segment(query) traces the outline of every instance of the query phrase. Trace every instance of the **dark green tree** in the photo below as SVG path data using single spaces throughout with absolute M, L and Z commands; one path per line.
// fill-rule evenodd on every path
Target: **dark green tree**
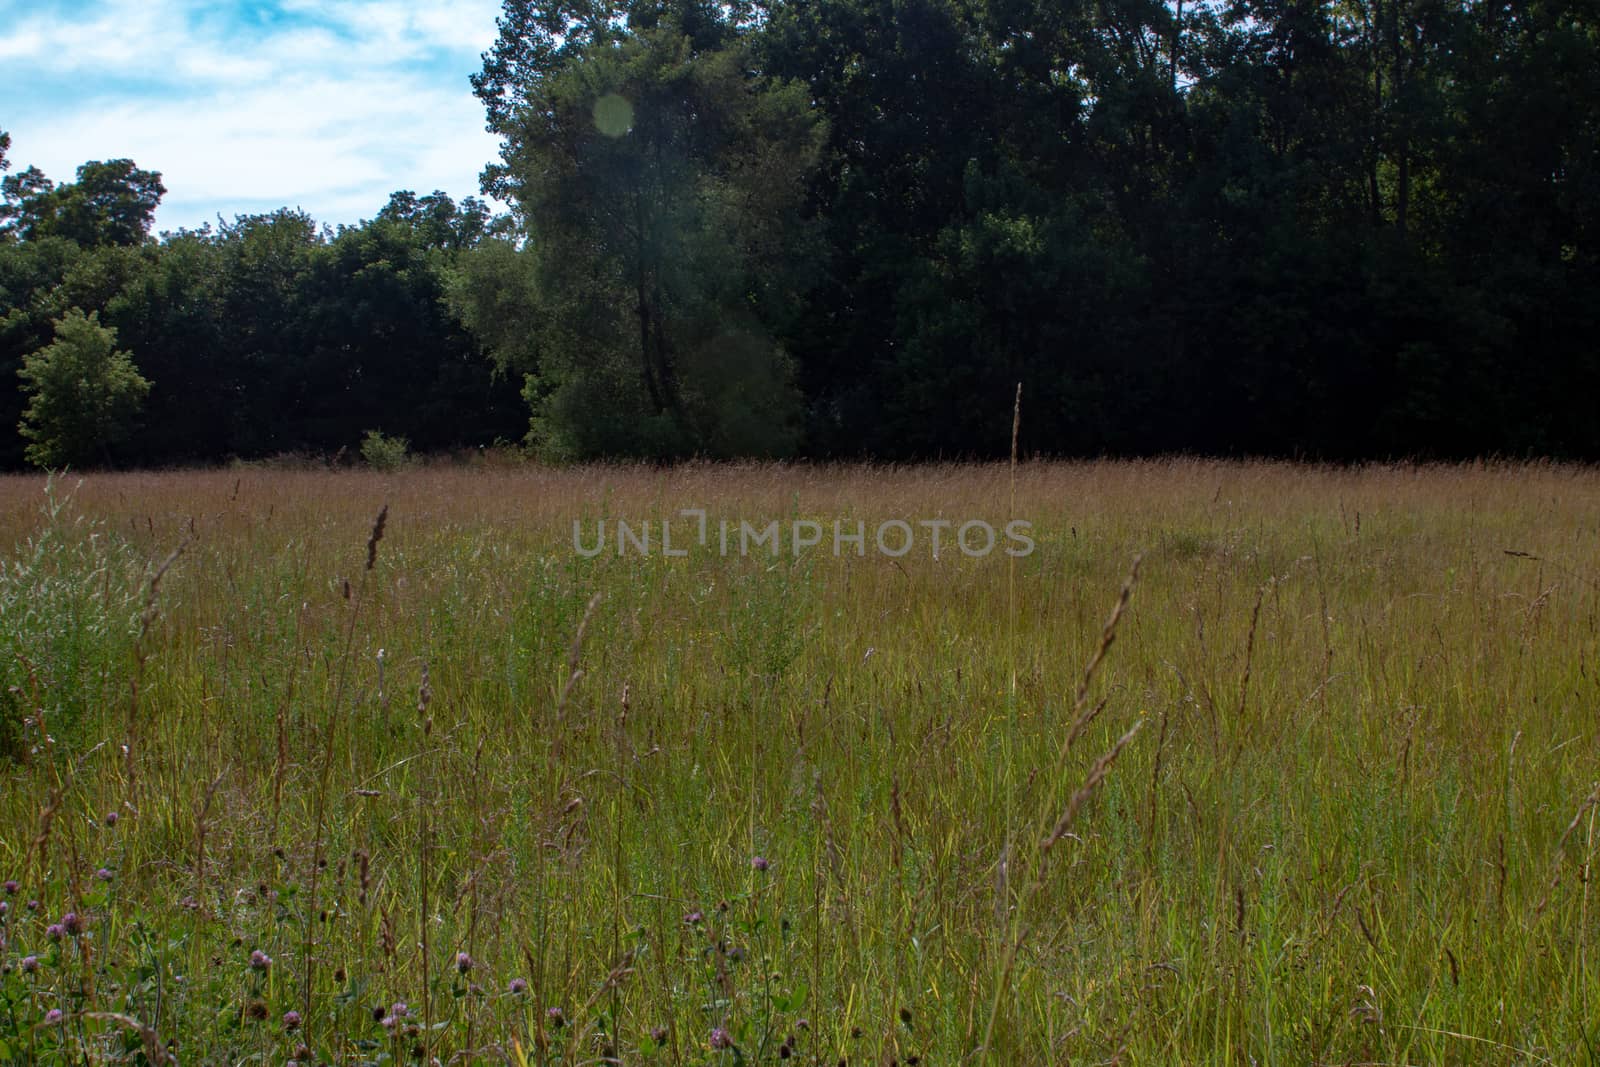
M 535 340 L 536 362 L 529 361 L 526 343 L 496 352 L 507 368 L 531 374 L 526 394 L 535 407 L 532 439 L 550 454 L 572 456 L 619 453 L 648 455 L 782 453 L 795 445 L 798 409 L 787 356 L 774 337 L 805 283 L 807 227 L 800 210 L 806 177 L 816 162 L 823 131 L 803 88 L 752 74 L 752 58 L 742 44 L 697 53 L 691 38 L 663 25 L 613 44 L 595 44 L 569 65 L 543 73 L 516 114 L 519 134 L 505 149 L 505 169 L 516 195 L 532 282 L 520 288 L 536 300 L 519 317 Z M 466 320 L 484 326 L 489 312 L 468 305 Z M 485 287 L 468 283 L 457 294 L 481 298 Z M 491 270 L 505 267 L 504 250 L 495 250 Z
M 496 223 L 487 204 L 476 197 L 466 197 L 459 205 L 443 191 L 419 198 L 411 190 L 393 192 L 388 203 L 378 214 L 378 220 L 401 223 L 414 230 L 423 247 L 456 251 L 473 247 L 489 235 Z
M 141 170 L 129 159 L 119 159 L 103 162 L 88 162 L 79 167 L 75 183 L 57 186 L 34 167 L 2 181 L 8 222 L 24 240 L 52 236 L 65 237 L 85 247 L 104 245 L 135 245 L 148 238 L 156 208 L 166 191 L 158 172 Z
M 475 200 L 458 207 L 444 194 L 433 194 L 411 215 L 388 212 L 358 227 L 346 227 L 313 254 L 302 297 L 310 343 L 300 354 L 303 380 L 308 383 L 303 418 L 308 447 L 330 451 L 355 446 L 369 429 L 406 438 L 421 451 L 438 451 L 518 437 L 526 428 L 527 414 L 514 385 L 495 371 L 445 304 L 443 283 L 452 264 L 483 235 L 489 212 Z M 408 194 L 395 194 L 390 209 Z
M 53 336 L 52 321 L 66 309 L 54 307 L 53 295 L 84 253 L 75 243 L 57 237 L 23 242 L 0 241 L 0 465 L 13 470 L 25 464 L 24 441 L 17 431 L 25 401 L 18 376 L 25 356 L 48 344 Z

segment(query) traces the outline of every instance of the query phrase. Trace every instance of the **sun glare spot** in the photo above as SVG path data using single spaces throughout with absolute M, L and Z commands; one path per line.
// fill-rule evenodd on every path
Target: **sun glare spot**
M 593 111 L 594 119 L 597 129 L 606 136 L 615 138 L 623 136 L 630 131 L 633 121 L 633 109 L 631 104 L 619 95 L 612 93 L 601 97 L 596 101 Z

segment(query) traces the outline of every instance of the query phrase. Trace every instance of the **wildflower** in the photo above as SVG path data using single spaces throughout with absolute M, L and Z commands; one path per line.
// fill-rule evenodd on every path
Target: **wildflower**
M 457 953 L 455 959 L 455 964 L 459 973 L 465 974 L 473 970 L 474 962 L 471 956 L 467 952 L 463 951 Z
M 651 1029 L 650 1034 L 651 1039 L 658 1045 L 664 1044 L 670 1034 L 665 1027 L 658 1026 Z
M 39 901 L 35 900 L 28 900 L 26 907 L 31 912 L 37 912 L 40 907 Z
M 5 893 L 12 896 L 18 892 L 19 886 L 15 880 L 6 880 L 3 885 Z
M 684 922 L 689 925 L 698 925 L 704 921 L 704 915 L 700 910 L 694 910 L 685 915 Z
M 403 1001 L 398 1001 L 393 1004 L 389 1013 L 398 1019 L 408 1017 L 410 1013 L 407 1003 Z
M 69 935 L 75 937 L 84 932 L 87 923 L 75 912 L 68 912 L 62 918 L 60 925 L 64 932 Z
M 120 817 L 117 811 L 113 810 L 108 812 L 104 817 L 104 824 L 109 827 L 114 827 L 118 822 Z
M 259 999 L 251 1001 L 247 1008 L 247 1014 L 250 1019 L 258 1021 L 264 1020 L 269 1016 L 269 1011 L 265 1002 Z
M 528 985 L 526 981 L 520 977 L 512 979 L 509 985 L 509 992 L 513 995 L 521 996 L 527 993 Z
M 249 958 L 249 965 L 251 969 L 262 972 L 268 971 L 271 967 L 273 962 L 270 956 L 258 949 L 252 951 Z
M 50 941 L 55 942 L 59 942 L 64 935 L 64 930 L 62 925 L 58 923 L 53 923 L 47 927 L 45 936 Z
M 61 1010 L 57 1008 L 53 1008 L 46 1012 L 44 1019 L 44 1025 L 51 1026 L 59 1024 L 63 1018 L 63 1014 Z
M 751 861 L 752 868 L 759 872 L 764 872 L 768 870 L 770 866 L 769 862 L 765 857 L 759 856 L 755 856 Z
M 0 918 L 5 917 L 9 911 L 9 903 L 0 899 Z
M 300 1012 L 293 1010 L 288 1010 L 283 1017 L 283 1025 L 286 1032 L 293 1032 L 300 1026 L 301 1020 Z
M 551 1024 L 556 1027 L 560 1027 L 564 1025 L 565 1019 L 563 1012 L 559 1007 L 552 1007 L 548 1008 L 546 1014 Z
M 733 1041 L 727 1030 L 721 1027 L 712 1029 L 710 1036 L 710 1047 L 715 1050 L 725 1050 L 733 1047 Z
M 107 868 L 102 867 L 96 871 L 95 876 L 100 881 L 108 882 L 112 880 L 113 876 L 112 872 Z
M 24 974 L 33 974 L 38 972 L 40 965 L 37 956 L 30 955 L 23 958 L 21 962 L 21 968 Z

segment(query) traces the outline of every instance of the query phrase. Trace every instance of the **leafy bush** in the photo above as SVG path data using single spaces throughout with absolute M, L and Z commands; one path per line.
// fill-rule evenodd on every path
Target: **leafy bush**
M 364 460 L 370 467 L 379 470 L 394 470 L 405 466 L 409 460 L 409 440 L 403 437 L 387 436 L 377 430 L 367 431 L 361 445 L 361 453 Z
M 43 527 L 0 564 L 0 759 L 24 757 L 49 739 L 70 742 L 78 733 L 87 714 L 106 705 L 125 690 L 140 619 L 143 560 L 129 544 L 108 531 L 102 523 L 71 514 L 71 495 L 59 496 L 53 481 L 47 483 Z
M 30 463 L 47 468 L 87 464 L 109 457 L 109 446 L 125 439 L 152 385 L 142 377 L 128 352 L 116 350 L 116 330 L 100 324 L 97 311 L 86 314 L 74 307 L 54 323 L 55 341 L 25 358 L 19 373 L 30 400 L 18 430 L 30 443 L 25 452 Z

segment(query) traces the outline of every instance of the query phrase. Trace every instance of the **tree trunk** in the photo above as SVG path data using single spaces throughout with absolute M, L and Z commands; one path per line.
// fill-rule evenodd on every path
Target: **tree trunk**
M 636 280 L 637 308 L 639 324 L 641 371 L 654 414 L 659 414 L 665 409 L 659 385 L 652 367 L 652 335 L 651 322 L 652 318 L 646 294 L 644 278 L 641 271 Z
M 1379 41 L 1382 7 L 1374 0 L 1370 13 L 1363 8 L 1364 28 L 1372 71 L 1372 88 L 1373 92 L 1367 164 L 1367 173 L 1372 226 L 1376 228 L 1382 224 L 1382 206 L 1379 179 L 1379 165 L 1382 155 L 1383 91 L 1383 77 Z
M 1409 139 L 1406 92 L 1406 62 L 1404 40 L 1401 30 L 1401 8 L 1403 0 L 1390 0 L 1390 43 L 1392 55 L 1392 66 L 1390 104 L 1395 114 L 1395 152 L 1397 164 L 1396 213 L 1395 226 L 1402 239 L 1406 236 L 1410 178 Z

